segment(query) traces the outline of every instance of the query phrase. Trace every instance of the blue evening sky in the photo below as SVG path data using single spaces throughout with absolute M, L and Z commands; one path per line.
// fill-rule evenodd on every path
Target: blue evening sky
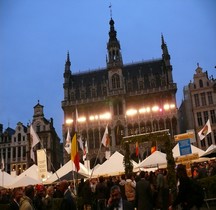
M 33 118 L 33 108 L 39 99 L 44 108 L 45 118 L 54 118 L 54 125 L 59 136 L 62 140 L 63 112 L 61 108 L 61 102 L 63 98 L 63 74 L 67 51 L 70 51 L 71 67 L 72 72 L 78 72 L 106 67 L 106 46 L 108 38 L 110 14 L 109 5 L 112 4 L 112 16 L 115 22 L 115 28 L 117 32 L 117 37 L 121 44 L 123 63 L 128 63 L 157 58 L 161 58 L 161 32 L 163 34 L 169 50 L 173 67 L 173 77 L 178 86 L 177 99 L 178 108 L 183 98 L 183 86 L 187 85 L 192 79 L 198 64 L 211 75 L 216 76 L 216 0 L 108 0 L 27 0 L 0 0 L 0 120 L 5 130 L 8 126 L 15 128 L 19 121 L 26 125 Z

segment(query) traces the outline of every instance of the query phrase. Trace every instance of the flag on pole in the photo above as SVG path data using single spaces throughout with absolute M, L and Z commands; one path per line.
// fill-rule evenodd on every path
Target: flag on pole
M 136 157 L 140 156 L 139 155 L 139 149 L 138 142 L 136 142 L 136 149 L 135 147 Z
M 4 171 L 5 167 L 4 162 L 3 154 L 1 154 L 1 171 Z
M 79 161 L 79 155 L 78 150 L 77 139 L 76 135 L 78 134 L 75 133 L 72 140 L 71 149 L 71 160 L 73 161 L 77 171 L 78 172 L 80 168 Z
M 102 143 L 105 147 L 109 147 L 110 143 L 110 140 L 108 132 L 108 125 L 107 125 L 102 139 Z
M 30 155 L 32 160 L 35 161 L 35 158 L 33 149 L 40 141 L 40 140 L 32 125 L 30 127 L 30 143 L 31 141 L 30 149 L 31 147 L 30 151 Z
M 75 114 L 75 132 L 79 131 L 78 130 L 78 111 L 76 107 Z
M 81 136 L 77 138 L 77 140 L 79 143 L 80 148 L 83 152 L 84 150 L 83 141 L 81 137 Z
M 203 140 L 208 134 L 212 132 L 212 131 L 209 119 L 208 120 L 204 126 L 198 133 L 200 140 Z
M 88 153 L 88 148 L 87 141 L 86 139 L 85 144 L 83 152 L 83 161 L 85 161 Z
M 151 154 L 155 152 L 156 150 L 156 141 L 152 141 L 151 150 Z
M 72 153 L 71 152 L 71 138 L 69 130 L 69 129 L 68 127 L 68 131 L 66 140 L 65 147 L 64 147 L 68 154 Z

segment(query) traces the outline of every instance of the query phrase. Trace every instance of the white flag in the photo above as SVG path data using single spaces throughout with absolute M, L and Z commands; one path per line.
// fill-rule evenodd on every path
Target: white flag
M 110 141 L 108 131 L 108 125 L 107 125 L 102 139 L 102 143 L 105 147 L 109 147 Z
M 75 132 L 78 132 L 78 111 L 76 107 L 75 114 Z
M 208 120 L 205 125 L 198 133 L 200 140 L 204 139 L 208 134 L 212 132 L 212 131 L 209 119 Z
M 84 151 L 83 142 L 81 137 L 79 136 L 77 140 L 79 143 L 80 148 L 83 152 Z
M 86 154 L 88 154 L 88 144 L 86 139 L 85 146 Z
M 40 140 L 32 125 L 30 127 L 30 140 L 31 144 L 30 155 L 33 161 L 35 161 L 35 158 L 33 149 L 40 141 Z
M 83 161 L 85 161 L 87 156 L 88 150 L 87 139 L 85 142 L 85 146 L 83 152 Z
M 66 141 L 65 147 L 64 147 L 68 154 L 72 153 L 71 152 L 71 138 L 69 130 L 69 127 L 68 130 Z

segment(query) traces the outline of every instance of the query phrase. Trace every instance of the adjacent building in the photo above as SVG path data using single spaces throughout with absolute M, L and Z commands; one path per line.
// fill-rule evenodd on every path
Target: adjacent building
M 212 144 L 216 144 L 216 79 L 213 78 L 213 76 L 208 76 L 208 72 L 203 70 L 198 64 L 194 74 L 193 79 L 188 85 L 184 87 L 184 98 L 181 105 L 179 109 L 179 121 L 181 132 L 184 133 L 188 130 L 194 130 L 196 141 L 196 145 L 201 149 L 205 150 Z M 198 133 L 204 126 L 209 119 L 212 131 L 212 132 L 206 136 L 203 140 L 200 140 Z
M 57 134 L 53 125 L 53 119 L 48 120 L 44 117 L 43 106 L 38 103 L 34 108 L 34 114 L 32 122 L 32 125 L 39 137 L 40 143 L 36 145 L 34 150 L 35 154 L 35 163 L 30 158 L 30 125 L 25 126 L 19 121 L 15 129 L 9 127 L 3 131 L 3 125 L 0 125 L 0 159 L 4 161 L 4 170 L 9 173 L 13 172 L 18 175 L 28 168 L 28 167 L 37 162 L 36 150 L 41 148 L 46 150 L 47 160 L 47 167 L 48 171 L 54 171 L 60 167 L 60 163 L 62 163 L 62 145 L 60 144 L 60 140 Z
M 89 155 L 88 159 L 93 163 L 98 155 L 101 162 L 103 161 L 105 148 L 101 146 L 101 141 L 107 124 L 111 143 L 111 152 L 122 149 L 121 142 L 123 136 L 156 131 L 165 129 L 169 129 L 172 136 L 179 132 L 178 119 L 176 103 L 176 96 L 177 86 L 173 79 L 172 70 L 173 72 L 167 45 L 162 34 L 161 39 L 161 44 L 162 54 L 161 58 L 151 60 L 141 61 L 136 63 L 124 64 L 120 43 L 117 38 L 117 33 L 114 26 L 114 21 L 112 17 L 109 23 L 110 27 L 107 49 L 106 67 L 89 71 L 84 71 L 80 73 L 75 73 L 71 68 L 71 63 L 69 53 L 67 55 L 64 73 L 64 98 L 62 102 L 62 107 L 64 114 L 65 123 L 63 124 L 64 146 L 68 128 L 72 136 L 76 128 L 83 142 L 88 142 Z M 140 149 L 143 154 L 149 150 L 149 145 L 144 144 Z M 65 163 L 69 157 L 65 151 L 64 156 Z M 67 124 L 67 119 L 72 119 L 72 124 Z

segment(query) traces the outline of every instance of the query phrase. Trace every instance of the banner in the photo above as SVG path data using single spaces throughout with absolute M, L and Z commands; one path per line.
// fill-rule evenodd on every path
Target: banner
M 37 154 L 38 168 L 38 176 L 40 180 L 45 179 L 47 179 L 47 165 L 46 150 L 44 149 L 39 149 L 41 150 L 37 150 Z

